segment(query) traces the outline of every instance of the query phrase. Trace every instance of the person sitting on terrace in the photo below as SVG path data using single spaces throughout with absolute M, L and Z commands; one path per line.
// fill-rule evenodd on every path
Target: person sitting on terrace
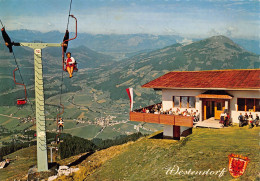
M 180 111 L 179 107 L 178 109 L 177 107 L 176 114 L 177 115 L 181 114 Z
M 168 113 L 171 115 L 173 114 L 172 108 L 171 107 Z
M 154 114 L 159 114 L 158 110 L 155 110 Z
M 187 109 L 184 109 L 186 110 L 182 112 L 182 115 L 185 116 L 189 116 L 189 113 Z
M 200 114 L 197 109 L 195 113 L 196 117 L 196 120 L 199 121 L 200 119 Z
M 250 111 L 248 117 L 253 119 L 253 115 L 251 113 Z
M 146 109 L 146 113 L 150 113 L 149 109 Z
M 196 112 L 192 112 L 191 115 L 191 116 L 196 117 Z
M 193 118 L 193 122 L 198 122 L 198 119 L 196 115 L 196 112 L 192 112 L 194 113 L 191 115 Z
M 143 107 L 141 112 L 143 113 L 146 113 L 146 109 L 144 108 Z
M 244 119 L 247 120 L 248 120 L 249 117 L 247 113 L 245 113 Z
M 257 113 L 256 116 L 256 117 L 254 121 L 255 126 L 258 127 L 259 123 L 259 117 Z
M 250 114 L 248 120 L 249 128 L 253 128 L 254 126 L 254 121 L 252 117 L 252 114 L 250 117 Z
M 196 118 L 196 113 L 194 112 L 192 112 L 190 116 L 192 116 L 195 120 Z
M 226 114 L 224 112 L 223 110 L 220 115 L 220 122 L 218 122 L 224 125 L 225 124 L 225 120 Z
M 244 117 L 241 112 L 238 118 L 239 122 L 239 127 L 242 127 L 247 124 L 245 119 L 244 118 Z

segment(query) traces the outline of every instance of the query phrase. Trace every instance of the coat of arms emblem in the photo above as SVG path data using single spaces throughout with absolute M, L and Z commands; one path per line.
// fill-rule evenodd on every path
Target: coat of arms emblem
M 237 178 L 244 174 L 245 171 L 248 163 L 249 161 L 248 157 L 245 157 L 241 155 L 230 154 L 228 157 L 229 157 L 229 171 L 232 177 Z

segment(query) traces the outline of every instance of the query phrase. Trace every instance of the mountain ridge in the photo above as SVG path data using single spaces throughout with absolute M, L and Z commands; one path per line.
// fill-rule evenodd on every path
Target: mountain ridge
M 163 35 L 141 34 L 96 34 L 82 33 L 78 33 L 78 38 L 72 42 L 71 41 L 71 46 L 75 48 L 79 45 L 86 45 L 90 48 L 98 52 L 115 52 L 119 53 L 121 52 L 130 53 L 142 51 L 148 49 L 157 49 L 162 48 L 166 46 L 180 42 L 185 43 L 188 39 L 184 37 L 176 35 Z M 39 40 L 37 41 L 56 42 L 61 42 L 64 35 L 64 33 L 57 31 L 52 31 L 44 33 L 39 31 L 29 30 L 24 29 L 20 30 L 14 30 L 10 31 L 10 36 L 13 40 L 24 41 L 32 41 Z M 235 42 L 240 44 L 244 48 L 257 54 L 260 54 L 259 40 L 249 39 L 230 38 Z M 204 38 L 189 38 L 192 42 L 197 41 Z
M 111 94 L 114 99 L 119 99 L 120 92 L 121 92 L 128 87 L 134 87 L 136 96 L 142 94 L 146 95 L 146 92 L 153 93 L 149 90 L 142 90 L 140 86 L 170 71 L 183 71 L 202 70 L 225 69 L 239 69 L 258 68 L 258 60 L 259 56 L 245 50 L 226 37 L 222 36 L 216 36 L 202 40 L 186 45 L 176 44 L 146 53 L 143 53 L 117 63 L 116 68 L 112 65 L 107 73 L 106 80 L 96 85 L 95 88 L 105 90 L 119 88 Z M 123 95 L 125 99 L 127 99 L 127 95 Z

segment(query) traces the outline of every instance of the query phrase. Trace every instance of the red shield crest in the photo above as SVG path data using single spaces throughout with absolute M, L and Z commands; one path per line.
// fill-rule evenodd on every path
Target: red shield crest
M 229 171 L 232 177 L 237 178 L 244 174 L 245 171 L 248 163 L 249 161 L 248 157 L 243 157 L 245 156 L 232 154 L 228 156 L 229 158 Z

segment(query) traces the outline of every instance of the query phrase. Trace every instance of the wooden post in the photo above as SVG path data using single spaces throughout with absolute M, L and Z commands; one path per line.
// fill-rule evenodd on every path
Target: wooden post
M 180 140 L 180 126 L 175 126 L 174 124 L 173 129 L 173 139 L 178 140 Z

